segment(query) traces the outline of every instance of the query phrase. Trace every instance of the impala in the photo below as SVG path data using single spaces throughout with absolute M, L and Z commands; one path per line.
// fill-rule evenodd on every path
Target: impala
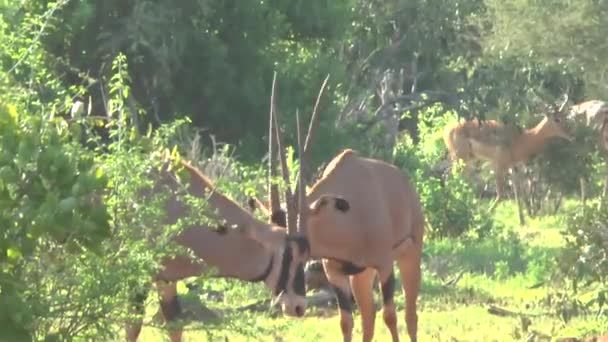
M 543 150 L 548 141 L 554 138 L 563 138 L 571 141 L 572 137 L 565 131 L 561 114 L 567 99 L 556 111 L 545 114 L 543 119 L 535 126 L 520 132 L 516 127 L 505 125 L 494 120 L 481 121 L 477 119 L 467 121 L 453 125 L 447 126 L 444 132 L 444 140 L 452 160 L 461 159 L 465 162 L 467 173 L 470 173 L 472 161 L 479 159 L 489 161 L 492 165 L 495 175 L 497 197 L 491 206 L 491 211 L 504 196 L 504 178 L 508 170 L 517 164 L 526 161 L 533 155 Z

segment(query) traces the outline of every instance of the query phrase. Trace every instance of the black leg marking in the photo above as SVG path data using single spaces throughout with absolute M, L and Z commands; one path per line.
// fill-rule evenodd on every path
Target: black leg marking
M 382 289 L 383 303 L 386 304 L 393 301 L 395 289 L 395 281 L 394 272 L 391 272 L 389 276 L 386 281 L 382 284 Z
M 166 300 L 162 300 L 160 304 L 164 316 L 166 321 L 169 322 L 175 321 L 178 317 L 180 312 L 180 305 L 177 295 Z
M 345 261 L 343 262 L 342 263 L 342 270 L 343 274 L 350 276 L 352 275 L 356 275 L 362 272 L 367 268 L 365 267 L 361 267 L 354 264 L 350 262 Z
M 352 313 L 353 310 L 351 296 L 347 296 L 341 289 L 335 286 L 333 286 L 337 299 L 339 309 L 342 310 Z

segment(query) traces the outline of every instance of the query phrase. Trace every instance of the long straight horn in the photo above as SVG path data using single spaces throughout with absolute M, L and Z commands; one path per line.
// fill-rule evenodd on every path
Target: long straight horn
M 318 108 L 320 101 L 329 79 L 330 75 L 328 74 L 324 80 L 319 91 L 311 117 L 309 126 L 304 146 L 304 150 L 300 159 L 304 164 L 300 166 L 299 179 L 303 179 L 303 183 L 305 184 L 309 182 L 311 176 L 310 174 L 311 172 L 308 168 L 312 146 L 313 139 L 316 131 L 319 125 L 319 121 Z M 301 182 L 298 182 L 295 193 L 297 198 L 299 198 L 300 191 L 303 187 L 299 186 Z M 298 134 L 300 134 L 300 129 L 298 129 Z M 299 147 L 301 142 L 298 142 Z
M 305 167 L 303 156 L 302 137 L 299 112 L 296 112 L 297 141 L 298 149 L 298 153 L 300 174 L 298 184 L 298 189 L 301 189 L 298 192 L 298 212 L 297 233 L 306 233 L 307 223 L 307 210 L 308 206 L 306 202 L 305 184 L 304 179 L 302 172 Z
M 277 137 L 275 133 L 274 114 L 276 109 L 275 100 L 275 90 L 277 74 L 275 70 L 273 77 L 270 102 L 269 125 L 269 161 L 268 184 L 269 207 L 271 216 L 275 213 L 280 210 L 280 199 L 278 187 L 276 183 L 274 183 L 277 174 L 276 169 L 277 147 Z
M 279 113 L 275 110 L 273 114 L 274 120 L 274 127 L 278 148 L 282 173 L 285 189 L 285 198 L 287 209 L 287 216 L 286 221 L 288 234 L 293 234 L 296 232 L 297 216 L 294 199 L 292 195 L 289 177 L 289 171 L 287 165 L 285 149 L 279 124 Z
M 318 107 L 319 107 L 320 100 L 323 94 L 329 79 L 330 75 L 328 74 L 324 80 L 319 91 L 311 117 L 307 134 L 305 141 L 303 155 L 305 161 L 309 161 L 312 147 L 312 144 L 316 130 L 318 129 L 319 123 Z M 301 170 L 301 172 L 304 176 L 305 183 L 309 181 L 310 174 L 309 170 L 305 169 L 303 174 Z M 305 163 L 306 168 L 309 163 Z

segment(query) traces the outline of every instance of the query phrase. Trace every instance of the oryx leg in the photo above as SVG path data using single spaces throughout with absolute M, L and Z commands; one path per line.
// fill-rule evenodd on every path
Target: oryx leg
M 421 250 L 418 248 L 413 248 L 402 254 L 397 257 L 404 294 L 406 299 L 406 311 L 405 316 L 408 334 L 411 342 L 417 342 L 417 323 L 418 319 L 417 314 L 417 301 L 420 290 L 421 282 L 421 271 L 420 267 L 421 257 Z
M 180 307 L 177 294 L 176 282 L 157 281 L 157 287 L 160 299 L 160 305 L 170 337 L 170 342 L 181 342 L 182 328 L 177 321 L 180 311 Z
M 343 273 L 339 265 L 328 260 L 323 260 L 323 265 L 329 282 L 335 291 L 338 304 L 340 319 L 340 325 L 343 336 L 343 342 L 352 342 L 352 332 L 354 325 L 352 313 L 353 309 L 351 298 L 351 291 L 349 281 L 349 276 Z
M 363 332 L 363 342 L 371 342 L 374 334 L 375 316 L 375 308 L 373 300 L 373 283 L 375 278 L 376 272 L 373 268 L 366 268 L 364 271 L 351 277 L 350 282 L 352 289 L 352 291 L 361 315 L 362 328 Z
M 145 312 L 145 301 L 148 295 L 149 289 L 150 287 L 146 286 L 138 291 L 134 291 L 130 299 L 130 303 L 131 307 L 130 310 L 136 317 L 133 322 L 127 323 L 126 328 L 126 340 L 129 342 L 135 342 L 137 339 L 141 331 L 143 321 L 143 317 Z
M 382 270 L 379 274 L 381 285 L 381 289 L 383 301 L 383 319 L 391 334 L 393 342 L 399 342 L 399 337 L 397 327 L 397 318 L 396 309 L 394 301 L 395 285 L 395 280 L 393 268 L 393 263 L 391 262 L 390 266 L 386 270 Z

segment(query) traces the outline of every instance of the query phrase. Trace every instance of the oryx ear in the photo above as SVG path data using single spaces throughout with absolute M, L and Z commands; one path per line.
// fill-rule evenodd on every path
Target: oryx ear
M 250 197 L 248 200 L 248 205 L 251 211 L 251 212 L 255 212 L 256 208 L 262 211 L 263 215 L 268 216 L 270 216 L 270 211 L 267 204 L 260 200 L 259 198 L 255 197 Z
M 267 224 L 259 223 L 250 224 L 234 225 L 231 228 L 247 237 L 260 243 L 266 248 L 271 249 L 277 249 L 285 244 L 287 234 L 284 229 Z
M 350 209 L 350 203 L 345 199 L 341 197 L 333 195 L 323 195 L 317 200 L 311 204 L 310 209 L 311 214 L 315 215 L 319 213 L 323 210 L 327 208 L 331 208 L 338 211 L 343 212 L 348 212 Z

